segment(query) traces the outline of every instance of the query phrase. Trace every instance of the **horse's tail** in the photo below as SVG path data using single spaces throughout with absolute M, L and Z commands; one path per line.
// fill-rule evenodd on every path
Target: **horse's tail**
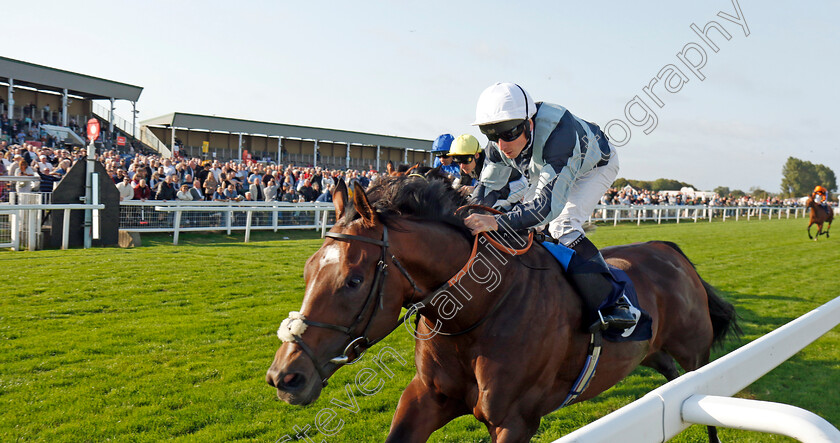
M 713 328 L 713 345 L 720 347 L 730 333 L 735 335 L 736 338 L 742 336 L 742 331 L 737 321 L 738 316 L 734 306 L 719 295 L 714 287 L 697 274 L 700 279 L 707 294 L 708 306 Z M 696 271 L 696 267 L 676 243 L 664 241 L 661 242 L 672 248 L 686 259 Z

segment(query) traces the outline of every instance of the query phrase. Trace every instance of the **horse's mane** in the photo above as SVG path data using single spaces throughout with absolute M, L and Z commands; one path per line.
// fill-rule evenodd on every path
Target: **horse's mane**
M 391 225 L 396 219 L 402 217 L 420 220 L 445 223 L 468 235 L 469 231 L 465 226 L 461 217 L 455 215 L 455 211 L 462 206 L 468 204 L 467 198 L 452 187 L 452 182 L 441 174 L 436 174 L 433 168 L 423 177 L 415 175 L 407 176 L 382 176 L 372 183 L 369 188 L 365 191 L 369 201 L 376 211 L 378 216 L 383 223 Z M 347 223 L 359 217 L 354 209 L 345 214 L 344 222 Z

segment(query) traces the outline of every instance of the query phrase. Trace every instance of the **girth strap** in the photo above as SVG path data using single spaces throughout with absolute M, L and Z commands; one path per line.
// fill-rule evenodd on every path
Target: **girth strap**
M 573 385 L 569 393 L 564 401 L 558 409 L 568 405 L 583 393 L 586 389 L 594 376 L 600 358 L 602 347 L 602 337 L 600 329 L 591 334 L 587 358 L 583 368 L 576 381 Z

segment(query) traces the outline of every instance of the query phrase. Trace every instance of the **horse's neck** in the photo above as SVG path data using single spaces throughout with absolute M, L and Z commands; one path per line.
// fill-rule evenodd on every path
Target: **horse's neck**
M 553 318 L 559 315 L 567 315 L 566 321 L 574 321 L 573 317 L 580 314 L 579 301 L 570 285 L 556 281 L 563 278 L 560 267 L 549 254 L 538 247 L 522 256 L 516 257 L 504 253 L 487 244 L 480 246 L 475 260 L 467 272 L 462 273 L 455 284 L 433 299 L 433 305 L 420 312 L 430 320 L 429 326 L 436 324 L 439 319 L 443 332 L 456 333 L 474 327 L 480 322 L 489 322 L 501 318 L 506 320 L 498 323 L 503 325 L 518 324 L 526 328 L 531 322 L 547 315 Z M 490 330 L 489 335 L 499 335 L 496 331 Z M 526 265 L 522 262 L 529 263 L 537 262 L 538 266 L 532 264 Z M 474 335 L 482 332 L 470 332 Z

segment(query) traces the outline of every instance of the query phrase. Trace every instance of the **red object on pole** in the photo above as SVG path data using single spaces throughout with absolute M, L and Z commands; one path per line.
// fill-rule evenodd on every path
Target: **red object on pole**
M 94 141 L 99 137 L 100 131 L 100 125 L 99 121 L 95 118 L 90 118 L 87 123 L 87 134 L 89 141 Z
M 118 136 L 117 139 L 117 145 L 120 146 L 125 146 L 126 144 L 126 138 L 121 136 Z

